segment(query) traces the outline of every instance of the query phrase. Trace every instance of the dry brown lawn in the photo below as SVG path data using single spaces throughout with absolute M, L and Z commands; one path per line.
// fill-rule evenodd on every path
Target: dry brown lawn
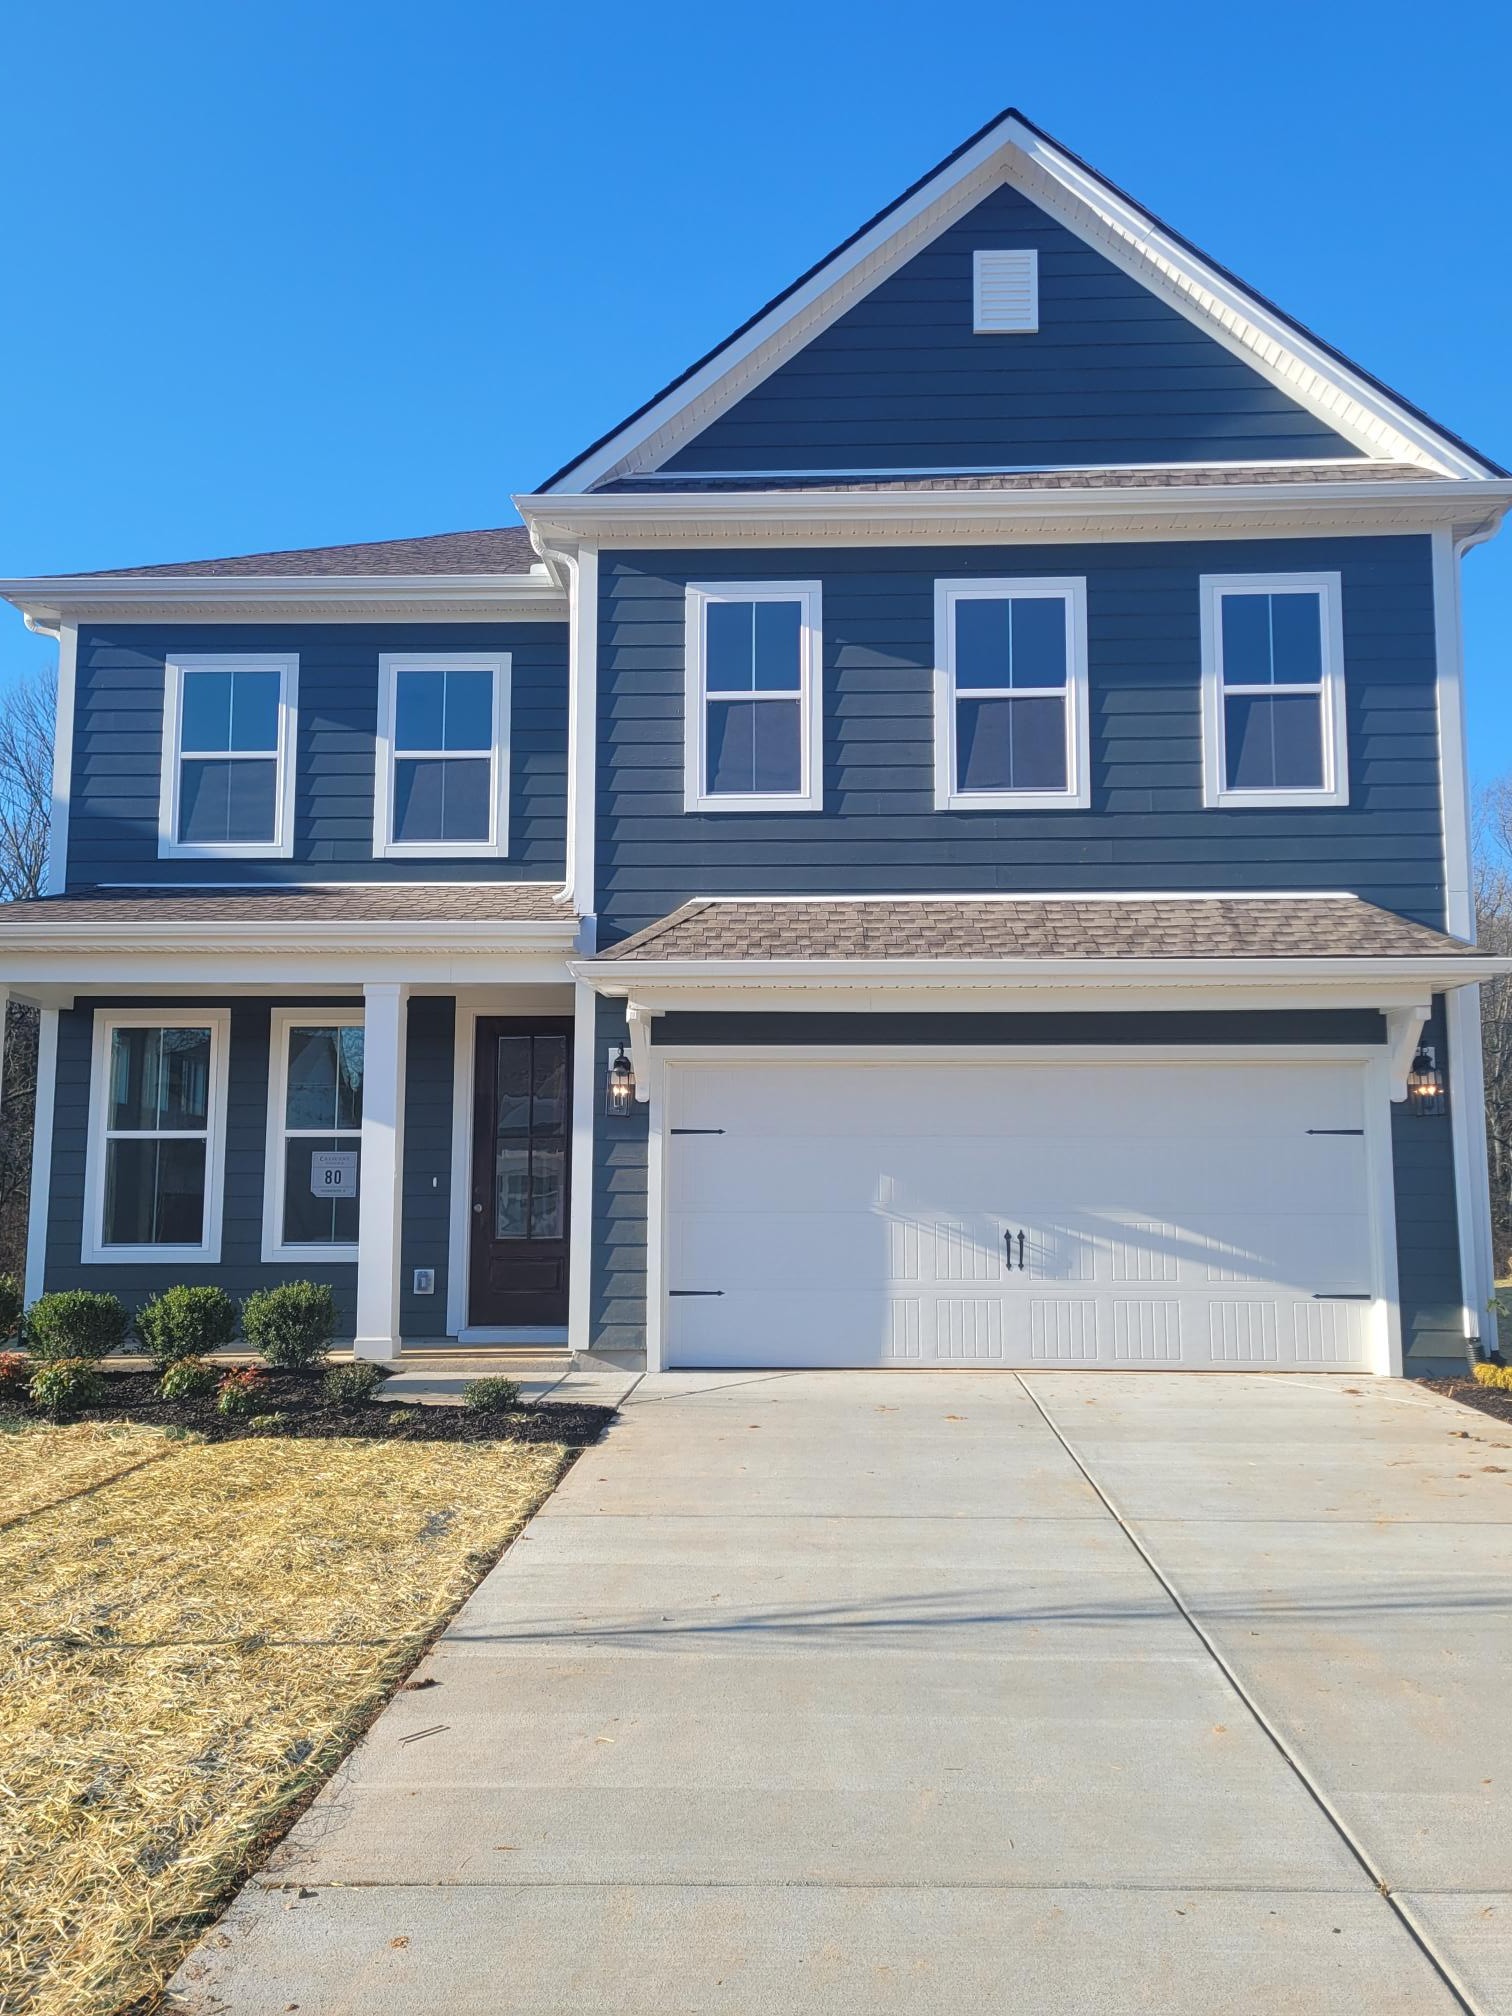
M 350 1744 L 452 1611 L 552 1489 L 569 1459 L 561 1445 L 246 1440 L 203 1445 L 148 1432 L 36 1427 L 0 1439 L 0 1599 L 0 2010 L 23 2016 L 108 2016 L 148 2008 L 184 1951 Z

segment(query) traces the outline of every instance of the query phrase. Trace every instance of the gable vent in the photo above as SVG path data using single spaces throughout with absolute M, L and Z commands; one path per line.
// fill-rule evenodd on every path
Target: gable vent
M 974 333 L 1032 333 L 1038 330 L 1038 287 L 1037 254 L 1034 250 L 977 250 L 974 255 Z

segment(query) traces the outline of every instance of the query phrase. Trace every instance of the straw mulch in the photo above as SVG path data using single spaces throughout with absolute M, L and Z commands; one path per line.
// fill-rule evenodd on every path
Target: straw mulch
M 183 1445 L 113 1482 L 38 1510 L 0 1533 L 0 2011 L 31 2016 L 98 2016 L 147 2009 L 188 1945 L 362 1728 L 437 1629 L 554 1486 L 569 1457 L 560 1445 L 251 1441 Z M 45 1429 L 0 1440 L 0 1462 L 33 1439 L 72 1433 Z
M 10 1429 L 0 1440 L 0 1526 L 94 1486 L 168 1452 L 175 1445 L 161 1430 L 123 1423 L 82 1422 L 64 1427 L 42 1428 L 30 1425 Z

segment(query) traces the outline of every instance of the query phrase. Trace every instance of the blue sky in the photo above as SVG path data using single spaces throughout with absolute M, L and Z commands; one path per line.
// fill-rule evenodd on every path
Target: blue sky
M 1512 290 L 1505 169 L 1507 9 L 1475 0 L 1439 17 L 1415 4 L 1318 5 L 1302 13 L 1084 0 L 1077 7 L 770 0 L 758 7 L 580 2 L 570 11 L 468 0 L 221 6 L 57 0 L 7 16 L 0 180 L 9 280 L 1 326 L 0 575 L 61 571 L 420 533 L 508 521 L 509 502 L 632 408 L 1006 103 L 1014 104 L 1251 282 L 1496 459 L 1512 464 L 1507 362 Z M 1512 768 L 1512 698 L 1505 672 L 1512 613 L 1512 531 L 1466 564 L 1472 766 L 1481 780 Z M 0 682 L 46 655 L 9 612 L 0 621 Z

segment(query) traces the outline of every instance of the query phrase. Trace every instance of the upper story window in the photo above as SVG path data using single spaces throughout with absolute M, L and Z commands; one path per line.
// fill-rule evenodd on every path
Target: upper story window
M 686 623 L 685 809 L 692 811 L 819 810 L 822 804 L 821 586 L 817 581 L 688 585 Z
M 214 1262 L 220 1258 L 229 1014 L 225 1009 L 157 1010 L 103 1012 L 96 1017 L 86 1169 L 83 1258 L 87 1262 Z
M 508 852 L 508 756 L 510 660 L 507 654 L 446 653 L 380 655 L 374 853 L 378 858 L 503 856 Z
M 1085 807 L 1090 803 L 1085 582 L 1075 578 L 940 580 L 936 585 L 935 758 L 938 809 L 1051 809 Z
M 293 656 L 194 655 L 171 660 L 166 664 L 158 851 L 162 858 L 287 857 L 292 853 L 298 660 Z
M 1203 576 L 1201 583 L 1204 799 L 1207 806 L 1297 807 L 1347 804 L 1348 790 L 1340 576 L 1321 574 Z

